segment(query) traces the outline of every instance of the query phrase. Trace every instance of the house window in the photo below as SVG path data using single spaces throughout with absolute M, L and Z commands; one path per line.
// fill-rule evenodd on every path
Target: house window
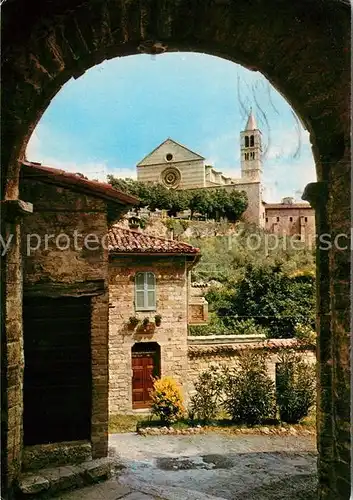
M 279 222 L 280 218 L 278 216 L 277 218 L 277 222 Z
M 306 218 L 305 216 L 305 222 L 309 221 L 308 220 L 307 216 Z
M 135 311 L 156 310 L 156 282 L 154 273 L 148 272 L 141 272 L 136 274 L 135 279 Z
M 292 222 L 293 221 L 293 217 L 289 217 L 289 221 Z
M 268 217 L 266 217 L 266 223 L 268 223 Z

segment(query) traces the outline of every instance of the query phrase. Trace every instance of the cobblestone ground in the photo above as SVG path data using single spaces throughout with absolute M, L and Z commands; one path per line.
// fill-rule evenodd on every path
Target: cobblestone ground
M 253 500 L 314 500 L 316 496 L 316 445 L 314 436 L 303 436 L 225 435 L 211 434 L 184 436 L 140 436 L 136 434 L 115 434 L 110 437 L 110 454 L 119 456 L 126 467 L 119 474 L 119 483 L 146 493 L 174 500 L 200 499 Z

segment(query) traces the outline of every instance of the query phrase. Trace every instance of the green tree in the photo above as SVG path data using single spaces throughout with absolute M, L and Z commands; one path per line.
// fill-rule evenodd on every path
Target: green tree
M 194 215 L 196 211 L 201 214 L 207 214 L 210 203 L 210 196 L 207 190 L 203 189 L 196 189 L 191 191 L 190 190 L 189 207 L 191 214 L 191 219 Z
M 170 193 L 170 207 L 168 213 L 169 216 L 175 216 L 180 212 L 187 210 L 189 207 L 189 200 L 190 196 L 188 192 L 184 190 L 171 190 Z
M 224 212 L 225 216 L 229 222 L 235 222 L 240 219 L 240 216 L 244 213 L 248 206 L 248 199 L 246 193 L 243 191 L 239 192 L 234 190 L 228 193 L 228 200 L 225 205 Z
M 315 328 L 315 278 L 309 274 L 289 276 L 283 272 L 280 266 L 273 266 L 266 268 L 255 268 L 249 265 L 246 270 L 244 277 L 234 284 L 228 283 L 217 300 L 210 294 L 206 294 L 206 299 L 212 301 L 217 313 L 222 319 L 225 325 L 229 327 L 234 320 L 253 318 L 257 325 L 267 329 L 269 336 L 273 338 L 289 338 L 295 336 L 298 323 Z

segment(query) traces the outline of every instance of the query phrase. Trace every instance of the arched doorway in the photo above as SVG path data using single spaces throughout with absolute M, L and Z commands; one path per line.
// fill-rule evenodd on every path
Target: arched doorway
M 345 1 L 319 0 L 296 2 L 289 0 L 271 0 L 257 4 L 255 9 L 247 0 L 172 1 L 158 0 L 108 2 L 104 0 L 59 0 L 30 2 L 26 0 L 7 0 L 2 9 L 3 46 L 2 69 L 2 197 L 6 224 L 1 224 L 5 242 L 13 234 L 13 243 L 2 261 L 2 275 L 6 284 L 2 288 L 2 407 L 2 439 L 4 476 L 10 485 L 18 475 L 21 459 L 23 341 L 22 336 L 22 286 L 20 240 L 20 219 L 30 207 L 18 201 L 19 171 L 29 137 L 51 100 L 69 78 L 76 78 L 89 68 L 105 59 L 141 52 L 157 53 L 165 49 L 204 52 L 223 57 L 259 71 L 287 98 L 310 132 L 319 182 L 308 189 L 307 196 L 316 210 L 317 234 L 329 233 L 332 242 L 337 235 L 350 233 L 350 209 L 349 198 L 351 181 L 350 118 L 350 3 Z M 347 499 L 350 492 L 350 363 L 349 353 L 350 312 L 350 249 L 331 245 L 330 249 L 318 250 L 318 306 L 319 408 L 318 431 L 320 498 Z
M 140 342 L 134 344 L 131 350 L 132 378 L 132 409 L 142 409 L 149 408 L 151 403 L 151 398 L 150 394 L 153 387 L 153 379 L 159 377 L 160 377 L 160 366 L 161 362 L 160 347 L 157 342 Z

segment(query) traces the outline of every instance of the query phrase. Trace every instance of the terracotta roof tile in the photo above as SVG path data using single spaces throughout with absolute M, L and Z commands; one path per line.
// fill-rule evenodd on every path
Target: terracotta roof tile
M 109 248 L 109 253 L 126 253 L 165 254 L 177 254 L 198 255 L 200 250 L 186 243 L 153 236 L 137 231 L 132 230 L 116 225 L 110 229 L 108 234 Z
M 138 198 L 132 196 L 122 192 L 112 187 L 110 184 L 86 179 L 77 174 L 58 169 L 51 167 L 44 166 L 38 163 L 23 161 L 22 164 L 22 174 L 24 178 L 36 178 L 41 181 L 70 188 L 77 191 L 87 193 L 100 198 L 106 199 L 113 202 L 129 205 L 136 205 L 138 202 Z
M 314 346 L 302 342 L 295 338 L 288 339 L 269 339 L 264 341 L 254 342 L 247 342 L 227 344 L 189 345 L 188 347 L 188 351 L 191 356 L 197 356 L 211 354 L 234 353 L 245 350 L 262 349 L 266 350 L 285 349 L 310 350 L 315 350 Z

